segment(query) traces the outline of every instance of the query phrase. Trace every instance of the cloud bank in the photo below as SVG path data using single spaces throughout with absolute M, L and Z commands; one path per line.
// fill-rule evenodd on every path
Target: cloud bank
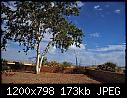
M 76 64 L 75 59 L 75 55 L 77 56 L 78 60 L 78 64 L 82 66 L 90 65 L 101 64 L 102 64 L 109 61 L 115 63 L 119 66 L 125 66 L 125 51 L 126 47 L 125 44 L 117 45 L 108 45 L 105 47 L 96 48 L 92 49 L 86 49 L 85 45 L 83 44 L 81 44 L 81 48 L 78 48 L 75 46 L 74 45 L 70 46 L 69 50 L 65 51 L 67 52 L 61 53 L 61 51 L 55 47 L 51 47 L 49 50 L 49 54 L 48 52 L 47 57 L 49 61 L 56 60 L 57 62 L 61 62 L 65 61 L 70 62 L 74 64 Z M 32 60 L 28 58 L 35 57 L 36 55 L 36 51 L 30 51 L 29 50 L 28 55 L 24 55 L 26 54 L 23 52 L 19 53 L 17 52 L 17 48 L 14 47 L 14 44 L 12 48 L 12 46 L 9 46 L 7 51 L 5 52 L 2 51 L 2 58 L 5 58 L 11 60 L 9 59 L 13 60 L 12 59 L 21 61 L 26 60 L 27 60 L 31 61 Z M 44 43 L 43 44 L 44 46 Z

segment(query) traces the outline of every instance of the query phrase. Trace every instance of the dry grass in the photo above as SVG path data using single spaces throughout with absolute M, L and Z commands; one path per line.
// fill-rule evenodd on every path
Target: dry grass
M 39 74 L 36 74 L 28 72 L 5 72 L 3 73 L 2 74 L 2 83 L 11 83 L 18 84 L 16 83 L 21 84 L 37 84 L 35 83 L 40 84 L 48 84 L 46 83 L 51 84 L 69 84 L 67 83 L 71 84 L 76 83 L 80 84 L 91 83 L 101 83 L 97 81 L 90 78 L 83 74 L 70 74 L 54 73 L 43 73 L 43 72 Z

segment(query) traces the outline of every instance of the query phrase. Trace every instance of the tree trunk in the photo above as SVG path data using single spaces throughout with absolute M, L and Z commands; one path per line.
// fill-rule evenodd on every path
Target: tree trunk
M 36 65 L 36 74 L 37 74 L 41 73 L 39 71 L 39 66 L 40 58 L 40 54 L 37 54 Z
M 40 67 L 41 67 L 43 59 L 44 59 L 44 56 L 42 54 L 40 62 Z
M 41 58 L 39 62 L 39 68 L 38 69 L 40 74 L 42 63 L 44 56 L 41 56 Z
M 50 44 L 52 43 L 50 41 L 49 43 L 44 51 L 44 53 L 42 54 L 40 54 L 40 49 L 39 51 L 40 47 L 40 43 L 37 44 L 37 53 L 36 66 L 36 74 L 39 74 L 41 70 L 42 62 L 44 58 L 45 54 L 46 56 L 47 50 L 48 49 Z
M 36 52 L 37 50 L 37 54 L 36 65 L 36 74 L 39 74 L 40 73 L 39 69 L 40 57 L 40 51 L 39 50 L 40 46 L 38 42 L 37 48 Z
M 40 44 L 38 42 L 37 49 L 37 53 L 36 66 L 36 74 L 39 74 L 41 70 L 42 63 L 44 56 L 43 55 L 41 56 L 39 48 L 40 48 Z
M 36 70 L 36 74 L 39 74 L 41 70 L 42 63 L 44 56 L 41 56 L 41 58 L 40 58 L 40 54 L 38 54 L 37 59 Z

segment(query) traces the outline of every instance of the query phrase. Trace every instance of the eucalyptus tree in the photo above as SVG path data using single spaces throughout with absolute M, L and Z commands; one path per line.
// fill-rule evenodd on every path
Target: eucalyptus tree
M 69 46 L 73 45 L 74 44 L 78 47 L 80 47 L 80 45 L 82 42 L 83 33 L 81 29 L 77 28 L 72 22 L 67 20 L 67 17 L 70 16 L 78 16 L 80 11 L 80 9 L 77 4 L 77 2 L 38 2 L 26 1 L 22 2 L 16 1 L 18 2 L 1 2 L 1 19 L 5 26 L 5 29 L 2 29 L 1 40 L 1 49 L 6 51 L 7 43 L 11 40 L 20 44 L 18 45 L 22 45 L 26 48 L 22 49 L 27 53 L 27 51 L 31 49 L 35 49 L 36 51 L 36 72 L 37 74 L 41 72 L 40 71 L 43 59 L 46 54 L 51 46 L 55 46 L 57 48 L 61 49 L 61 52 L 68 50 Z M 51 40 L 48 43 L 45 49 L 41 52 L 40 49 L 40 45 L 44 40 L 44 34 L 46 34 L 47 33 L 47 29 L 48 29 L 48 34 L 49 32 L 52 36 Z M 11 7 L 13 5 L 8 6 L 8 5 L 12 3 L 14 3 L 14 5 L 13 6 L 16 8 Z

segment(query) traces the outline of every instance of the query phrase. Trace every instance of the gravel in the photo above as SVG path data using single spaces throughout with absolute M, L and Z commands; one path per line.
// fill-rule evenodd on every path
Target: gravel
M 70 74 L 54 73 L 47 73 L 41 72 L 40 74 L 36 74 L 29 72 L 3 72 L 2 75 L 2 83 L 6 83 L 9 84 L 7 83 L 22 84 L 73 84 L 77 83 L 78 84 L 93 83 L 98 83 L 96 84 L 100 83 L 100 82 L 93 79 L 92 79 L 86 75 L 82 74 Z

